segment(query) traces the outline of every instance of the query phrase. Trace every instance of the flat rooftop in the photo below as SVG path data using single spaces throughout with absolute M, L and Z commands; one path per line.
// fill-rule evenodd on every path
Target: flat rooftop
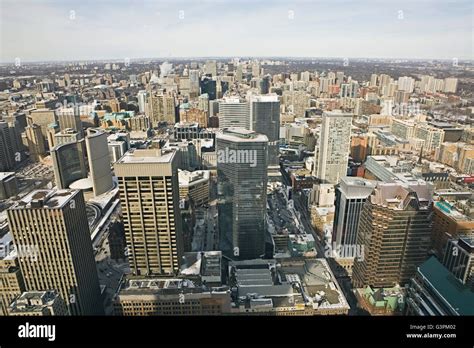
M 8 209 L 33 209 L 40 208 L 57 209 L 61 208 L 69 202 L 72 198 L 76 196 L 80 191 L 74 190 L 51 190 L 44 189 L 40 190 L 35 190 L 31 192 L 27 195 L 20 199 L 14 202 L 14 204 Z
M 1 181 L 7 178 L 12 177 L 15 175 L 15 172 L 0 172 L 0 181 Z
M 474 293 L 468 286 L 463 284 L 455 278 L 453 274 L 446 269 L 435 257 L 432 257 L 426 261 L 418 268 L 418 272 L 422 274 L 441 297 L 445 299 L 460 315 L 474 315 Z
M 173 158 L 175 155 L 175 151 L 164 152 L 159 149 L 132 149 L 124 154 L 116 163 L 171 163 Z
M 228 128 L 224 128 L 221 132 L 217 133 L 216 137 L 221 140 L 225 140 L 239 142 L 268 142 L 268 139 L 266 135 L 261 134 L 239 127 L 230 127 Z

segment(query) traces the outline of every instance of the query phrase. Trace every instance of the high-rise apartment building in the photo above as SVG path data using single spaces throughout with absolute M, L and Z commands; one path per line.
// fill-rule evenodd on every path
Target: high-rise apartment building
M 414 184 L 390 183 L 379 183 L 365 203 L 360 216 L 357 243 L 364 247 L 364 257 L 360 259 L 355 258 L 353 272 L 353 285 L 358 288 L 367 286 L 380 287 L 392 287 L 398 284 L 402 287 L 415 275 L 416 269 L 428 256 L 432 226 L 432 204 L 433 184 L 424 182 L 418 182 Z
M 229 253 L 231 257 L 246 259 L 259 258 L 264 252 L 265 246 L 264 237 L 266 226 L 265 222 L 266 206 L 267 174 L 267 154 L 268 140 L 267 136 L 240 128 L 228 128 L 217 134 L 216 141 L 218 188 L 218 204 L 221 245 L 223 251 Z
M 341 178 L 347 174 L 348 160 L 350 149 L 351 138 L 352 114 L 337 112 L 324 112 L 323 115 L 320 138 L 315 152 L 315 175 L 324 182 L 333 184 L 337 184 Z
M 174 96 L 166 94 L 162 94 L 160 95 L 151 95 L 149 98 L 149 104 L 148 102 L 149 110 L 149 116 L 153 127 L 155 127 L 161 122 L 166 122 L 173 125 L 176 121 L 176 107 L 175 100 Z
M 131 150 L 114 164 L 115 172 L 119 182 L 120 197 L 130 264 L 133 275 L 149 275 L 174 274 L 178 273 L 183 251 L 181 224 L 179 209 L 178 156 L 175 151 L 164 151 L 156 149 L 148 150 Z
M 444 92 L 449 93 L 456 93 L 458 83 L 458 79 L 456 78 L 445 78 L 444 83 Z
M 60 190 L 35 190 L 17 202 L 7 210 L 9 223 L 16 247 L 30 246 L 31 253 L 18 259 L 25 283 L 27 291 L 35 291 L 56 290 L 67 303 L 70 314 L 75 315 L 103 315 L 103 309 L 96 266 L 94 258 L 84 199 L 82 191 Z

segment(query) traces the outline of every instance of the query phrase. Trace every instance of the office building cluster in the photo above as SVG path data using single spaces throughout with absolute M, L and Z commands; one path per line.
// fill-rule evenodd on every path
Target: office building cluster
M 474 315 L 474 144 L 472 87 L 462 73 L 421 61 L 411 62 L 404 67 L 390 60 L 364 61 L 349 67 L 336 60 L 225 58 L 82 62 L 26 64 L 0 80 L 0 315 L 116 315 L 120 316 L 181 315 Z

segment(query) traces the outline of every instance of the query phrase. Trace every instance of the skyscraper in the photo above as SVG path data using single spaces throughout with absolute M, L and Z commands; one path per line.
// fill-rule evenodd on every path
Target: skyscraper
M 352 121 L 352 114 L 337 112 L 324 112 L 322 118 L 321 135 L 320 133 L 319 143 L 315 152 L 315 175 L 324 182 L 328 183 L 337 184 L 340 178 L 347 175 L 348 160 L 350 149 L 350 141 Z
M 45 156 L 47 151 L 46 148 L 46 144 L 41 129 L 41 127 L 35 124 L 31 124 L 25 128 L 26 141 L 28 145 L 29 154 L 31 159 L 35 161 L 39 161 L 40 157 Z
M 179 270 L 183 249 L 181 223 L 179 209 L 179 190 L 177 168 L 179 160 L 175 151 L 166 151 L 157 150 L 130 150 L 118 161 L 114 164 L 116 177 L 118 177 L 121 203 L 131 270 L 136 275 L 176 274 Z
M 214 80 L 208 77 L 203 77 L 200 83 L 201 94 L 208 94 L 209 98 L 209 100 L 215 100 L 217 96 L 217 82 Z
M 14 249 L 12 237 L 13 239 L 12 233 L 6 233 L 0 237 L 0 286 L 0 316 L 4 316 L 8 315 L 8 308 L 12 300 L 26 290 L 22 274 L 19 265 L 19 261 L 18 250 Z
M 107 138 L 108 134 L 98 129 L 88 129 L 85 141 L 87 150 L 89 166 L 93 187 L 94 195 L 97 196 L 102 194 L 112 189 L 113 185 Z
M 190 90 L 190 98 L 195 98 L 199 96 L 200 89 L 199 76 L 199 70 L 195 69 L 191 69 L 190 71 L 189 69 Z
M 264 252 L 265 243 L 264 238 L 266 226 L 265 222 L 267 179 L 267 154 L 268 140 L 267 136 L 240 128 L 228 128 L 217 134 L 216 138 L 218 187 L 218 199 L 219 225 L 222 250 L 227 253 L 233 258 L 250 259 L 260 257 Z
M 169 124 L 174 124 L 176 121 L 176 106 L 174 96 L 166 94 L 159 94 L 157 95 L 151 95 L 149 98 L 149 104 L 148 102 L 149 110 L 149 115 L 152 127 L 156 127 L 160 122 L 166 122 Z
M 103 308 L 100 297 L 100 290 L 83 195 L 81 191 L 61 190 L 36 190 L 20 200 L 7 211 L 9 224 L 16 246 L 31 246 L 32 253 L 18 259 L 24 279 L 27 291 L 34 291 L 57 290 L 68 306 L 71 315 L 103 315 Z
M 139 110 L 140 113 L 146 113 L 146 106 L 148 95 L 147 91 L 145 90 L 140 90 L 137 95 Z
M 268 148 L 268 166 L 279 166 L 278 155 L 278 146 L 280 134 L 280 103 L 277 95 L 274 96 L 253 96 L 250 100 L 250 129 L 258 133 L 266 135 L 269 141 Z
M 397 183 L 379 183 L 365 203 L 360 217 L 357 244 L 364 247 L 364 258 L 354 260 L 353 281 L 355 287 L 364 287 L 369 285 L 375 287 L 391 287 L 397 284 L 403 286 L 415 275 L 416 269 L 427 258 L 432 228 L 432 206 L 433 184 L 424 182 L 418 182 L 413 184 Z
M 56 185 L 59 189 L 68 189 L 70 184 L 77 180 L 82 179 L 87 177 L 87 169 L 85 163 L 85 157 L 83 140 L 55 146 L 51 151 L 51 155 L 53 162 L 53 166 Z
M 15 144 L 14 138 L 14 134 L 6 121 L 0 121 L 0 171 L 8 171 L 16 166 L 16 159 L 18 159 L 17 150 Z
M 80 115 L 80 108 L 77 104 L 72 107 L 59 109 L 57 112 L 57 117 L 61 131 L 68 129 L 73 129 L 82 135 L 83 133 L 83 129 L 81 120 Z
M 219 125 L 221 128 L 234 127 L 241 127 L 250 130 L 249 104 L 237 97 L 229 97 L 223 99 L 219 104 Z
M 362 209 L 366 200 L 372 192 L 375 186 L 373 182 L 365 179 L 354 177 L 342 177 L 340 183 L 336 190 L 336 204 L 333 234 L 333 241 L 335 241 L 337 246 L 354 246 L 357 241 L 357 234 L 359 226 L 359 220 Z

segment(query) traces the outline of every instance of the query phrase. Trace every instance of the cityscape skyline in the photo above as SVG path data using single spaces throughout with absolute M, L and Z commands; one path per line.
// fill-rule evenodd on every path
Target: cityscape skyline
M 29 0 L 12 1 L 4 0 L 0 3 L 0 15 L 2 19 L 0 30 L 0 63 L 13 62 L 17 57 L 24 61 L 65 61 L 76 60 L 135 59 L 143 57 L 222 57 L 244 56 L 257 57 L 331 57 L 405 59 L 472 59 L 473 53 L 471 22 L 473 7 L 469 1 L 458 1 L 454 4 L 440 1 L 426 1 L 387 3 L 382 4 L 373 0 L 357 2 L 356 10 L 345 1 L 338 1 L 330 3 L 298 0 L 290 4 L 277 0 L 270 7 L 268 1 L 244 1 L 237 4 L 224 0 L 215 0 L 196 3 L 188 1 L 137 1 L 132 3 L 117 1 L 112 7 L 108 1 L 69 1 L 65 2 L 49 1 L 33 2 Z M 103 40 L 112 36 L 118 37 L 104 45 Z M 234 27 L 228 28 L 229 23 L 236 23 Z
M 474 316 L 474 2 L 466 0 L 197 0 L 0 0 L 0 309 L 1 345 L 50 342 L 61 344 L 127 344 L 136 347 L 145 339 L 211 346 L 231 343 L 297 343 L 343 345 L 399 343 L 455 345 L 472 341 L 468 320 Z M 253 336 L 243 329 L 260 330 Z

